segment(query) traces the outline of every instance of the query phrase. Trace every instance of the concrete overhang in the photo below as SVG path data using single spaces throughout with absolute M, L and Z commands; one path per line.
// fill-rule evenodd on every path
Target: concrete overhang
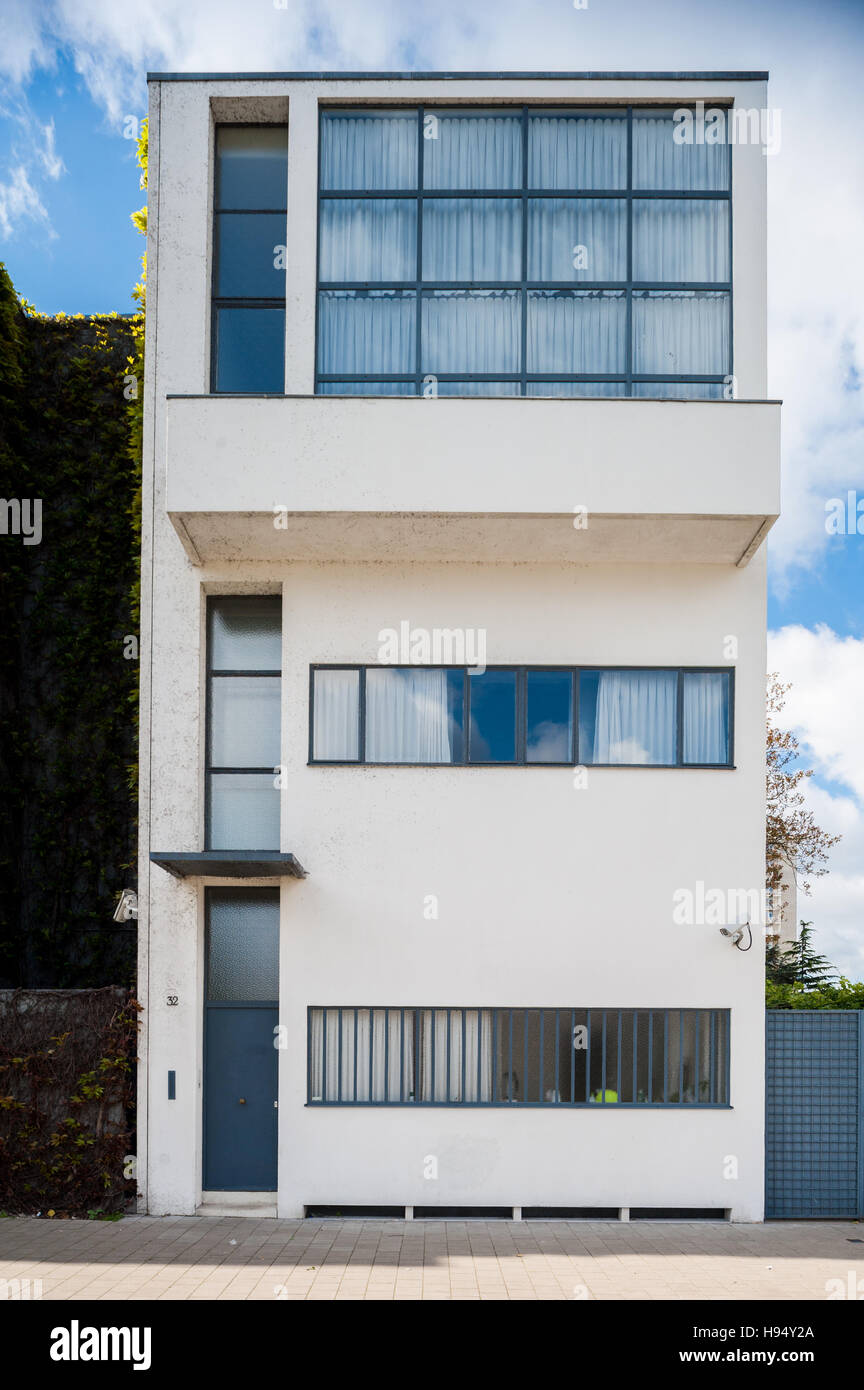
M 150 860 L 176 878 L 204 876 L 232 879 L 280 877 L 305 878 L 306 871 L 293 854 L 274 851 L 218 851 L 190 852 L 154 852 L 150 853 Z
M 194 563 L 230 560 L 394 560 L 576 563 L 687 563 L 746 564 L 779 514 L 779 403 L 627 399 L 291 397 L 171 396 L 166 403 L 166 509 Z

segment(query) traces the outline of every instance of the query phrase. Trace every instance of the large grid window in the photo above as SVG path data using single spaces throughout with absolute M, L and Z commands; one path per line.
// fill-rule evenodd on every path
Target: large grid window
M 646 767 L 731 767 L 733 758 L 733 672 L 729 669 L 579 668 L 487 667 L 481 674 L 466 667 L 315 666 L 311 673 L 310 761 L 316 763 L 439 765 L 574 765 Z
M 281 639 L 281 599 L 277 596 L 211 598 L 208 602 L 206 805 L 206 848 L 213 850 L 278 850 L 280 846 L 280 803 L 277 783 L 280 763 Z
M 311 1007 L 308 1011 L 308 1056 L 307 1099 L 309 1105 L 388 1105 L 710 1107 L 729 1106 L 729 1010 L 720 1009 L 440 1008 Z
M 212 389 L 214 393 L 284 393 L 285 253 L 287 214 L 287 126 L 217 126 L 215 158 L 212 309 Z
M 322 394 L 722 397 L 731 362 L 731 147 L 718 127 L 723 144 L 678 144 L 671 110 L 405 109 L 322 112 L 320 138 L 319 277 L 316 390 Z

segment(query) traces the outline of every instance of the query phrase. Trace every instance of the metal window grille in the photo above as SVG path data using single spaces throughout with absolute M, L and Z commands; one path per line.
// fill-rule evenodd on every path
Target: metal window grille
M 620 1107 L 716 1108 L 729 1106 L 729 1010 L 710 1009 L 462 1008 L 320 1006 L 307 1009 L 308 1105 L 354 1105 Z

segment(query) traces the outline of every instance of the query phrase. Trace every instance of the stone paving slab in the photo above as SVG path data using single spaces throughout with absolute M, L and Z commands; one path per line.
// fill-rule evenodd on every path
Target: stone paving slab
M 825 1300 L 842 1286 L 846 1297 L 864 1298 L 864 1225 L 848 1222 L 799 1222 L 746 1225 L 686 1222 L 489 1221 L 279 1220 L 274 1218 L 130 1216 L 117 1223 L 26 1218 L 0 1218 L 0 1299 L 27 1296 L 51 1300 L 256 1300 L 672 1300 Z

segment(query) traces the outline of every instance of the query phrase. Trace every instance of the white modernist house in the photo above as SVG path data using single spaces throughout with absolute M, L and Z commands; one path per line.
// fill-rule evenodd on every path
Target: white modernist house
M 779 512 L 779 404 L 765 399 L 765 75 L 721 74 L 173 74 L 152 76 L 142 618 L 140 933 L 141 1039 L 139 1181 L 142 1209 L 159 1214 L 246 1208 L 294 1217 L 309 1213 L 723 1214 L 745 1222 L 763 1218 L 763 952 L 757 911 L 764 881 L 765 536 Z

